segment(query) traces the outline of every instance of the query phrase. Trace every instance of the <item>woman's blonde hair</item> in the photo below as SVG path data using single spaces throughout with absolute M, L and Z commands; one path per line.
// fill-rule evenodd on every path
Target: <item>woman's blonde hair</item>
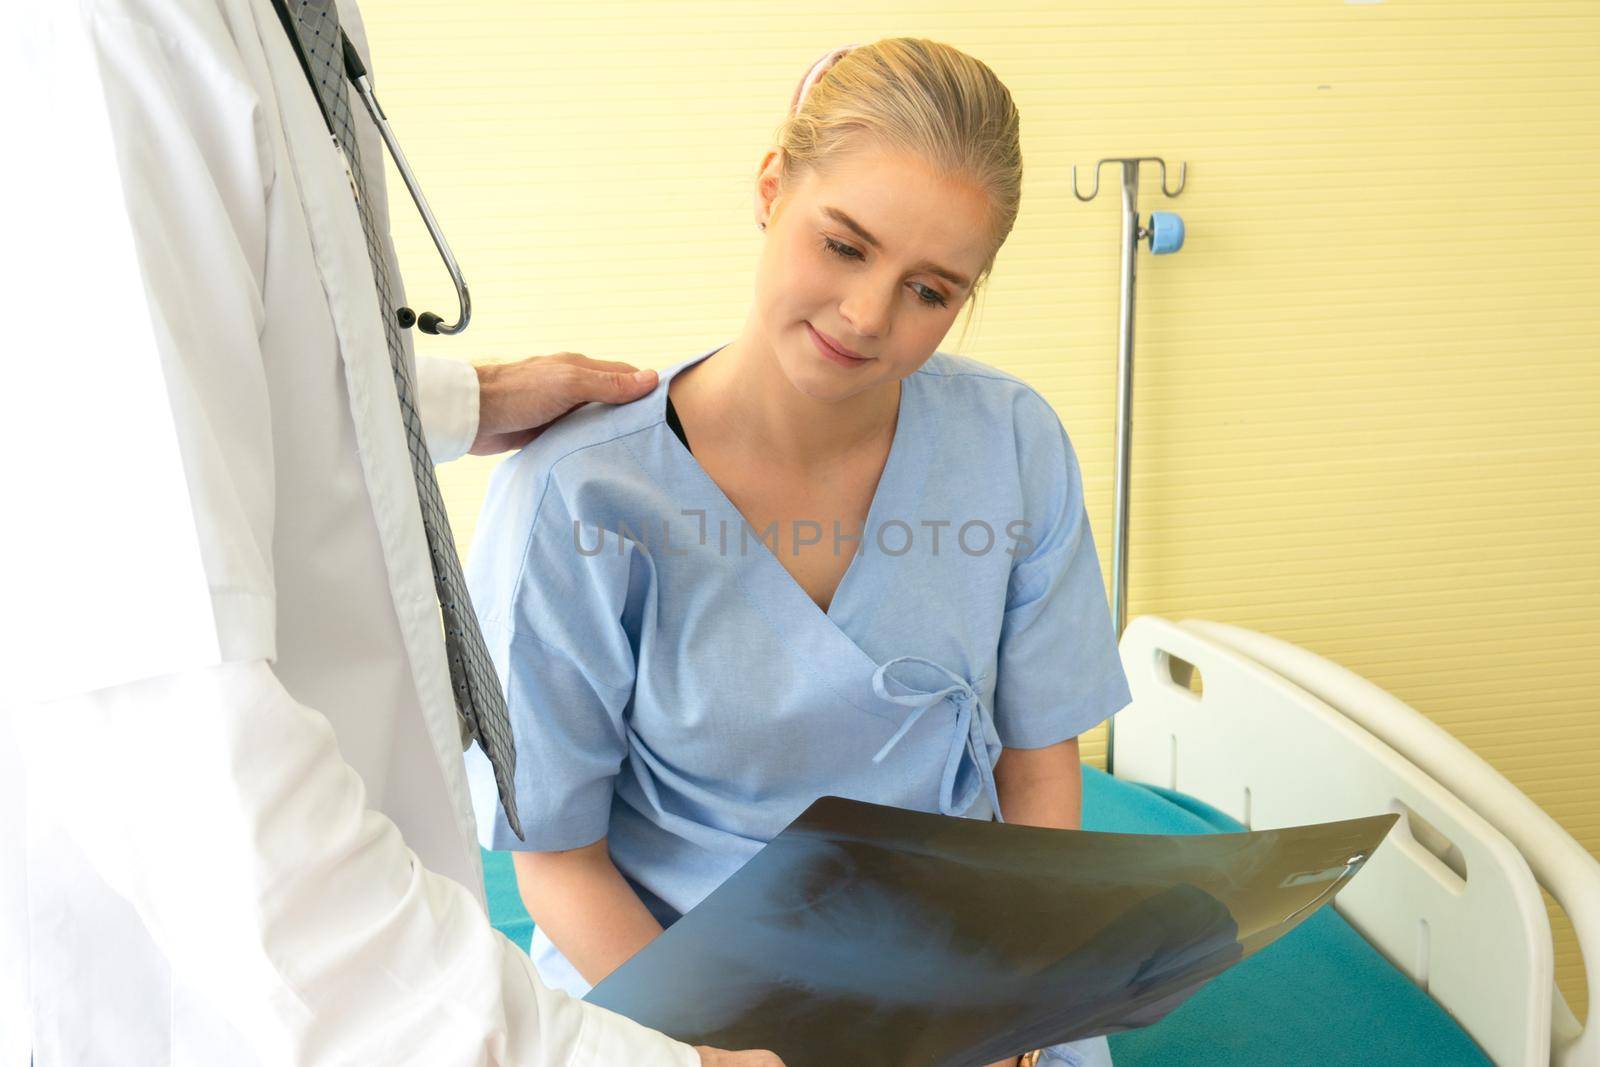
M 1018 111 L 1007 88 L 987 65 L 951 46 L 920 38 L 890 38 L 851 48 L 825 68 L 820 76 L 810 72 L 814 85 L 802 95 L 799 89 L 790 113 L 775 133 L 775 145 L 782 150 L 780 185 L 785 186 L 809 172 L 824 176 L 841 156 L 865 143 L 916 154 L 943 176 L 975 185 L 988 195 L 992 248 L 969 293 L 969 302 L 991 272 L 996 255 L 1012 229 L 1019 209 L 1022 175 Z

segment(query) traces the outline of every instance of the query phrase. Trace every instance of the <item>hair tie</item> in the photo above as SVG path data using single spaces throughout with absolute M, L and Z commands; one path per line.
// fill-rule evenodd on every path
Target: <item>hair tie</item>
M 790 108 L 790 115 L 797 114 L 805 99 L 818 81 L 841 59 L 852 50 L 861 47 L 858 43 L 837 48 L 827 53 L 815 62 L 797 87 L 792 97 Z

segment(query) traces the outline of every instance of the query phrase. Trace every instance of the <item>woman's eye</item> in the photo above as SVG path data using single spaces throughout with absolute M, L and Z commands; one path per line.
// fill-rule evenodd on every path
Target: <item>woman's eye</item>
M 843 259 L 852 260 L 859 260 L 863 257 L 856 249 L 824 236 L 823 242 L 826 249 Z M 919 284 L 916 288 L 919 301 L 929 307 L 943 307 L 947 305 L 947 300 L 935 290 Z
M 824 244 L 829 250 L 845 259 L 861 259 L 860 253 L 854 248 L 828 238 L 824 237 Z

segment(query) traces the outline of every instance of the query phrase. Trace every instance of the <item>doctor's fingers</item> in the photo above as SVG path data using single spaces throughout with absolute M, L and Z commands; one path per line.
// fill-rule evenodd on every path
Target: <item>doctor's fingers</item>
M 744 1051 L 728 1051 L 702 1046 L 696 1046 L 695 1051 L 700 1055 L 701 1067 L 784 1067 L 783 1061 L 775 1054 L 767 1050 Z
M 657 383 L 656 371 L 638 370 L 627 364 L 576 357 L 572 360 L 545 366 L 552 380 L 570 406 L 596 401 L 618 404 L 638 399 L 653 389 Z
M 561 352 L 543 358 L 550 361 L 559 362 L 567 365 L 614 375 L 618 378 L 626 380 L 637 374 L 642 373 L 648 376 L 653 376 L 655 371 L 647 369 L 642 370 L 627 362 L 594 359 L 577 353 Z M 653 377 L 649 388 L 653 388 Z
M 558 352 L 542 358 L 547 360 L 597 369 L 632 373 L 638 369 L 632 365 L 625 362 L 598 360 L 579 353 L 565 352 Z

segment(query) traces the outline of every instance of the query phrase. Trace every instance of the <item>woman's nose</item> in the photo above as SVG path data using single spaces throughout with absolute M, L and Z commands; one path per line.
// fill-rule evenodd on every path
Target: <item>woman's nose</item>
M 852 290 L 841 304 L 840 314 L 852 327 L 856 334 L 864 338 L 879 338 L 886 334 L 892 317 L 894 294 L 880 286 L 862 285 Z

